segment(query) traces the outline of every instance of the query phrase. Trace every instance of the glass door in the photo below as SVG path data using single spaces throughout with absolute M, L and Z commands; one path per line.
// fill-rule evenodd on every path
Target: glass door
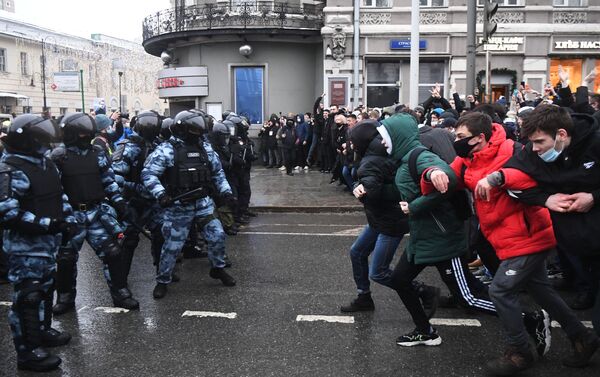
M 264 117 L 264 67 L 234 67 L 234 86 L 235 112 L 239 115 L 245 116 L 249 119 L 251 124 L 262 124 Z

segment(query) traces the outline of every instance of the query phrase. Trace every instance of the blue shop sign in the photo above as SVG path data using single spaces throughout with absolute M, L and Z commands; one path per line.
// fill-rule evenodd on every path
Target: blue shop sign
M 400 40 L 391 40 L 390 43 L 390 49 L 393 50 L 410 50 L 411 44 L 410 39 L 404 39 Z M 419 49 L 426 49 L 427 47 L 427 41 L 425 40 L 420 40 L 419 43 Z

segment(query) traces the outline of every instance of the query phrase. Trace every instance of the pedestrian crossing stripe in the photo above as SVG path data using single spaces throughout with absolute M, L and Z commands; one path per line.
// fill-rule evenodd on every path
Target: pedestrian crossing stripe
M 473 319 L 451 319 L 437 318 L 433 318 L 429 321 L 431 325 L 444 326 L 460 326 L 481 327 L 480 321 Z
M 6 307 L 12 306 L 12 302 L 0 301 L 0 306 L 8 306 Z
M 315 315 L 298 315 L 295 321 L 301 322 L 303 321 L 308 322 L 321 321 L 335 323 L 339 323 L 354 324 L 354 316 L 337 316 Z
M 230 313 L 215 312 L 205 311 L 185 311 L 182 315 L 182 317 L 201 317 L 199 318 L 208 317 L 225 318 L 229 319 L 233 319 L 237 318 L 237 313 L 234 312 Z

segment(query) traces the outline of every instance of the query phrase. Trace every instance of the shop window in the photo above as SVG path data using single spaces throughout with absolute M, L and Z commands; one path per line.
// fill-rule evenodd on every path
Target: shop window
M 586 1 L 584 0 L 554 0 L 553 4 L 557 7 L 582 7 L 586 5 L 584 2 Z
M 367 102 L 370 107 L 383 107 L 391 105 L 399 100 L 399 93 L 400 67 L 400 62 L 396 61 L 369 61 L 367 64 Z
M 0 72 L 6 72 L 6 49 L 0 49 Z
M 431 88 L 437 84 L 440 84 L 440 92 L 443 96 L 444 91 L 445 73 L 445 62 L 441 61 L 437 62 L 420 62 L 419 67 L 419 103 L 422 103 L 429 98 L 431 94 L 430 92 Z
M 381 8 L 391 8 L 392 6 L 392 0 L 362 0 L 362 7 Z
M 234 67 L 234 84 L 235 112 L 240 115 L 246 116 L 250 121 L 251 124 L 262 124 L 264 117 L 264 98 L 263 94 L 264 90 L 264 67 Z
M 595 80 L 594 83 L 594 93 L 599 94 L 600 94 L 600 60 L 596 60 L 596 70 L 599 74 L 597 75 Z
M 420 0 L 420 6 L 423 7 L 446 7 L 447 5 L 447 0 Z
M 32 107 L 30 106 L 23 106 L 23 114 L 28 114 L 32 112 Z
M 559 66 L 569 74 L 570 84 L 570 88 L 573 93 L 577 90 L 575 89 L 580 86 L 582 81 L 582 69 L 583 63 L 582 59 L 552 59 L 550 66 L 550 85 L 556 86 L 560 81 L 558 74 Z
M 525 4 L 525 0 L 492 0 L 492 2 L 498 3 L 499 7 L 505 7 L 524 6 Z M 484 0 L 478 0 L 477 5 L 483 8 Z

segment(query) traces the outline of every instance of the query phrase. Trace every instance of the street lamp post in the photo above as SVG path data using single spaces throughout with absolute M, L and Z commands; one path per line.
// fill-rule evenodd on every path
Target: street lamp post
M 122 110 L 122 97 L 121 88 L 121 84 L 123 73 L 124 72 L 120 71 L 118 72 L 119 80 L 119 112 L 123 111 Z
M 46 67 L 45 46 L 45 40 L 46 39 L 42 38 L 42 79 L 43 101 L 43 114 L 45 115 L 47 111 L 47 106 L 46 87 Z

